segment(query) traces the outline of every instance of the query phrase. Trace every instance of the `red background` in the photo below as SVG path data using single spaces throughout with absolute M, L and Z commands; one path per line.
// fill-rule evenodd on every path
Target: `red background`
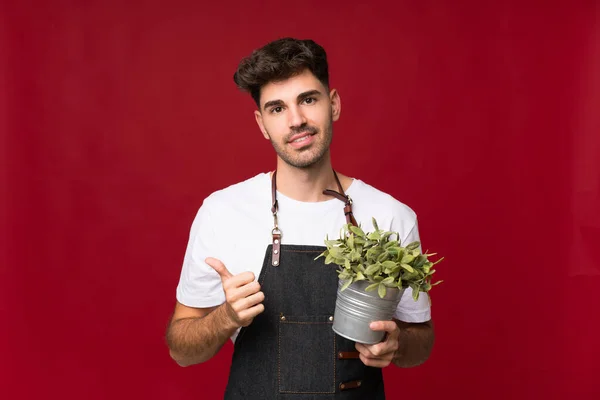
M 231 77 L 240 58 L 267 41 L 286 35 L 315 39 L 328 50 L 332 85 L 341 91 L 342 118 L 335 126 L 334 167 L 392 194 L 418 212 L 424 247 L 447 257 L 437 270 L 445 282 L 431 293 L 438 340 L 428 363 L 415 369 L 385 368 L 389 398 L 435 399 L 448 396 L 467 399 L 599 399 L 598 290 L 600 286 L 600 116 L 600 10 L 596 2 L 405 1 L 395 2 L 207 2 L 174 0 L 149 2 L 65 1 L 6 1 L 0 9 L 0 157 L 0 251 L 0 397 L 8 399 L 162 399 L 219 398 L 224 390 L 232 347 L 230 343 L 209 363 L 182 369 L 170 360 L 164 340 L 191 221 L 204 197 L 215 190 L 274 167 L 274 153 L 253 122 L 253 101 L 235 88 Z M 244 234 L 231 229 L 238 241 Z

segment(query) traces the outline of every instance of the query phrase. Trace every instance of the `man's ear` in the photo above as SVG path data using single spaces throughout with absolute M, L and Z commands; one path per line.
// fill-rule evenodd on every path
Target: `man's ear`
M 255 110 L 254 113 L 256 122 L 263 135 L 265 139 L 270 140 L 270 138 L 265 128 L 263 123 L 261 111 Z
M 330 97 L 332 112 L 332 117 L 333 121 L 337 121 L 339 119 L 341 112 L 341 100 L 339 94 L 336 89 L 332 89 L 330 93 Z

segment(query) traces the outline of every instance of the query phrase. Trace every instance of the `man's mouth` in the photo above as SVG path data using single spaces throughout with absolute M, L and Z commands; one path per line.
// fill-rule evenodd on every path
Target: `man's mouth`
M 307 134 L 305 135 L 300 137 L 296 139 L 291 141 L 291 143 L 300 143 L 306 141 L 309 137 L 310 139 L 311 134 Z
M 289 145 L 297 149 L 300 149 L 311 144 L 315 140 L 314 137 L 317 132 L 305 132 L 293 135 L 288 142 Z
M 288 141 L 288 143 L 300 143 L 307 140 L 317 132 L 303 132 L 293 135 Z

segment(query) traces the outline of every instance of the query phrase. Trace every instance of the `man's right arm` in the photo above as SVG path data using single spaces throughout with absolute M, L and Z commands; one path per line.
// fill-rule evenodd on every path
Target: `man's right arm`
M 220 350 L 223 345 L 233 334 L 237 328 L 228 316 L 223 303 L 219 307 L 201 308 L 191 308 L 177 302 L 167 333 L 167 342 L 171 357 L 182 367 L 201 363 L 210 359 Z
M 224 303 L 219 307 L 203 308 L 192 308 L 177 302 L 174 313 L 168 328 L 166 337 L 171 356 L 179 365 L 183 367 L 204 362 L 213 357 L 231 336 L 237 328 L 227 314 Z
M 265 296 L 260 290 L 260 284 L 254 280 L 255 276 L 250 272 L 244 272 L 238 275 L 232 275 L 218 259 L 209 258 L 205 261 L 220 275 L 226 299 L 225 303 L 215 307 L 203 308 L 192 308 L 177 302 L 174 313 L 168 328 L 166 337 L 171 357 L 181 366 L 187 366 L 204 362 L 213 357 L 238 328 L 249 325 L 256 315 L 264 311 L 263 301 Z

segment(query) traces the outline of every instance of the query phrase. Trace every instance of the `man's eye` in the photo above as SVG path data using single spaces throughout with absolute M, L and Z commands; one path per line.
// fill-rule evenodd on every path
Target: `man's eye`
M 282 111 L 282 107 L 275 107 L 271 109 L 271 113 L 280 113 Z
M 316 100 L 316 99 L 312 97 L 307 97 L 309 98 L 304 99 L 304 103 L 307 104 L 311 104 L 315 102 Z

